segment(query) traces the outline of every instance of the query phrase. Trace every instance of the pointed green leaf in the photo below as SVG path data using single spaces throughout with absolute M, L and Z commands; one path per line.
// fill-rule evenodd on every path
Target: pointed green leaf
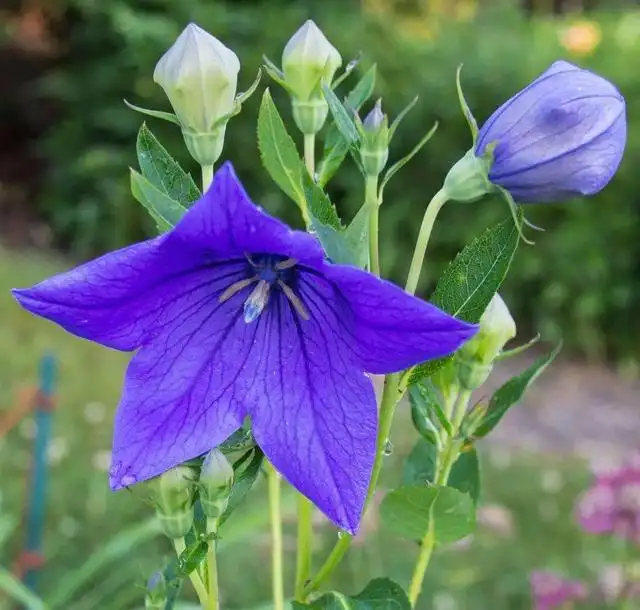
M 177 125 L 181 125 L 176 115 L 169 112 L 159 111 L 148 109 L 143 108 L 130 103 L 125 98 L 124 103 L 131 109 L 142 114 L 171 122 Z
M 464 493 L 467 493 L 476 506 L 479 499 L 481 486 L 479 461 L 477 453 L 475 449 L 471 449 L 460 454 L 453 466 L 449 476 L 448 485 Z
M 313 220 L 330 227 L 341 232 L 344 228 L 335 207 L 328 196 L 320 186 L 314 182 L 308 172 L 304 169 L 301 179 L 303 186 L 304 195 L 309 213 Z
M 475 143 L 477 139 L 478 129 L 477 121 L 473 115 L 463 93 L 461 83 L 461 77 L 462 65 L 460 65 L 457 70 L 456 77 L 456 85 L 459 102 L 466 120 L 469 126 L 472 135 L 473 143 Z
M 519 242 L 519 230 L 511 218 L 487 230 L 464 248 L 448 266 L 438 281 L 436 288 L 430 300 L 435 305 L 452 315 L 471 323 L 477 323 L 493 296 L 497 292 L 505 278 L 514 256 Z M 420 380 L 431 375 L 448 361 L 450 357 L 426 362 L 413 369 L 409 377 L 409 384 L 416 383 Z
M 507 382 L 498 389 L 491 398 L 487 412 L 482 422 L 474 433 L 474 438 L 480 438 L 486 436 L 498 423 L 510 408 L 521 400 L 527 390 L 557 356 L 561 348 L 561 343 L 549 353 L 539 358 L 527 369 Z
M 306 171 L 294 142 L 288 132 L 267 88 L 264 93 L 260 107 L 258 121 L 258 142 L 262 163 L 278 186 L 303 210 L 304 208 L 305 195 L 302 178 Z
M 354 121 L 349 112 L 334 92 L 328 85 L 324 84 L 322 88 L 323 92 L 336 126 L 349 145 L 355 144 L 359 140 L 359 136 L 355 126 Z
M 345 230 L 344 235 L 349 246 L 353 252 L 354 258 L 351 264 L 363 269 L 369 266 L 369 222 L 370 210 L 367 205 L 363 205 L 352 220 Z
M 138 159 L 142 175 L 155 187 L 170 198 L 186 207 L 200 198 L 201 194 L 192 177 L 180 167 L 145 124 L 143 123 L 138 133 L 136 146 Z
M 415 96 L 412 100 L 400 113 L 394 120 L 391 125 L 389 129 L 389 141 L 391 141 L 397 129 L 402 121 L 416 104 L 418 102 L 419 96 Z
M 235 103 L 240 106 L 246 102 L 253 94 L 257 89 L 261 80 L 262 76 L 262 70 L 259 66 L 257 74 L 254 80 L 247 90 L 238 94 L 235 100 Z
M 338 592 L 327 593 L 309 604 L 305 604 L 297 602 L 292 602 L 292 609 L 301 610 L 305 608 L 311 608 L 315 610 L 411 610 L 411 606 L 406 594 L 399 585 L 387 578 L 378 578 L 371 581 L 362 592 L 355 596 L 350 597 Z
M 263 461 L 264 455 L 258 446 L 249 450 L 234 463 L 234 483 L 232 487 L 227 507 L 218 522 L 220 527 L 226 521 L 233 512 L 243 501 L 253 486 L 259 475 Z
M 385 188 L 391 178 L 415 156 L 422 148 L 434 135 L 438 127 L 438 123 L 436 122 L 431 129 L 416 145 L 409 153 L 391 166 L 386 173 L 380 185 L 379 196 L 380 200 L 382 201 Z
M 431 485 L 434 483 L 436 475 L 438 451 L 435 444 L 424 438 L 419 438 L 404 463 L 402 482 L 404 486 L 420 486 Z
M 193 543 L 188 545 L 178 558 L 177 567 L 177 578 L 185 577 L 197 570 L 206 558 L 209 542 L 205 537 L 198 537 Z
M 432 429 L 437 430 L 436 422 L 449 436 L 453 435 L 452 427 L 440 403 L 440 399 L 431 380 L 424 380 L 423 382 L 414 385 L 410 387 L 409 392 L 410 403 L 412 408 L 412 418 L 415 426 L 419 433 L 424 436 L 430 436 L 427 430 Z M 426 424 L 427 421 L 433 425 Z
M 136 200 L 144 206 L 157 223 L 158 229 L 161 233 L 172 229 L 180 220 L 187 211 L 182 205 L 159 190 L 146 178 L 131 168 L 131 191 Z
M 383 524 L 397 535 L 414 540 L 421 540 L 427 533 L 431 519 L 433 519 L 436 544 L 446 544 L 454 542 L 470 534 L 475 524 L 475 512 L 473 503 L 469 495 L 449 487 L 406 486 L 393 491 L 386 495 L 381 504 L 380 511 Z

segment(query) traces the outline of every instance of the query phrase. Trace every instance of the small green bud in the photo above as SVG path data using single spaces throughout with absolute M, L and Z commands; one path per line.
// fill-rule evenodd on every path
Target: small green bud
M 196 484 L 196 474 L 193 468 L 185 466 L 177 466 L 152 480 L 153 499 L 156 509 L 156 516 L 165 534 L 170 538 L 175 539 L 184 537 L 190 530 L 193 524 L 194 517 L 193 506 L 195 500 Z
M 147 583 L 145 599 L 145 610 L 164 610 L 167 600 L 167 589 L 166 580 L 162 571 L 157 571 L 148 579 Z
M 382 172 L 387 163 L 389 154 L 389 143 L 390 137 L 388 123 L 388 118 L 382 111 L 382 101 L 378 100 L 375 106 L 366 117 L 359 128 L 361 138 L 360 155 L 365 174 L 369 176 L 379 176 Z
M 164 90 L 180 122 L 189 152 L 202 165 L 212 165 L 220 156 L 223 144 L 226 120 L 237 111 L 236 94 L 240 63 L 234 52 L 197 25 L 191 23 L 183 31 L 172 46 L 157 63 L 153 78 Z
M 282 57 L 282 70 L 284 82 L 292 98 L 293 115 L 297 126 L 305 134 L 315 134 L 322 128 L 328 113 L 328 107 L 322 91 L 322 82 L 330 84 L 337 70 L 343 62 L 339 52 L 327 39 L 323 33 L 312 20 L 308 21 L 293 35 L 286 45 Z
M 495 294 L 480 320 L 480 330 L 471 340 L 464 345 L 458 353 L 458 375 L 463 386 L 469 389 L 475 389 L 484 383 L 490 374 L 495 360 L 502 350 L 505 344 L 516 335 L 516 325 L 505 303 L 499 295 Z
M 200 494 L 200 500 L 203 511 L 208 518 L 215 519 L 219 518 L 226 509 L 234 478 L 234 469 L 224 454 L 217 449 L 213 449 L 206 456 L 202 466 L 198 483 Z
M 493 191 L 494 187 L 489 180 L 488 176 L 492 161 L 492 153 L 482 157 L 477 156 L 472 148 L 451 169 L 445 178 L 443 189 L 448 200 L 464 202 L 472 202 Z

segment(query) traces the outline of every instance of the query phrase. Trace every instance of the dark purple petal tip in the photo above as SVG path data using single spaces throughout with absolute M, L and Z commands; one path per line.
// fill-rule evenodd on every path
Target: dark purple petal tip
M 558 61 L 528 86 L 499 107 L 482 127 L 476 145 L 476 154 L 482 155 L 490 144 L 497 143 L 489 176 L 491 181 L 509 191 L 516 201 L 523 203 L 559 201 L 578 195 L 591 195 L 600 191 L 612 179 L 620 164 L 626 144 L 626 110 L 624 98 L 614 85 L 600 76 L 564 61 Z

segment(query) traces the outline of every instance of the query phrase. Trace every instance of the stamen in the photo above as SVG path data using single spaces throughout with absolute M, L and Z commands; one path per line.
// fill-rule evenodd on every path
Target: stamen
M 260 280 L 245 302 L 243 320 L 248 324 L 256 320 L 265 308 L 267 304 L 270 292 L 270 284 L 263 280 Z
M 289 286 L 279 279 L 278 284 L 282 290 L 285 295 L 289 300 L 300 317 L 305 320 L 309 320 L 310 316 L 301 300 L 293 291 Z
M 259 280 L 255 275 L 254 277 L 246 279 L 241 280 L 231 285 L 220 295 L 219 300 L 220 303 L 223 303 L 229 299 L 241 290 L 246 287 Z
M 288 269 L 296 265 L 297 263 L 296 259 L 291 258 L 275 263 L 274 267 L 279 270 L 283 270 Z

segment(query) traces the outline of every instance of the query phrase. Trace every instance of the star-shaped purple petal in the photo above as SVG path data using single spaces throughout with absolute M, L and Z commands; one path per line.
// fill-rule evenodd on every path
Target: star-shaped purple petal
M 122 398 L 116 415 L 110 480 L 113 490 L 150 478 L 218 446 L 250 416 L 256 440 L 276 469 L 341 528 L 354 533 L 360 520 L 375 455 L 377 406 L 370 375 L 397 372 L 416 364 L 451 353 L 475 333 L 475 327 L 455 319 L 392 284 L 360 270 L 327 262 L 315 237 L 289 228 L 254 205 L 242 188 L 230 164 L 223 165 L 210 188 L 170 233 L 111 253 L 14 294 L 25 309 L 56 322 L 70 332 L 112 348 L 136 352 L 128 368 Z

